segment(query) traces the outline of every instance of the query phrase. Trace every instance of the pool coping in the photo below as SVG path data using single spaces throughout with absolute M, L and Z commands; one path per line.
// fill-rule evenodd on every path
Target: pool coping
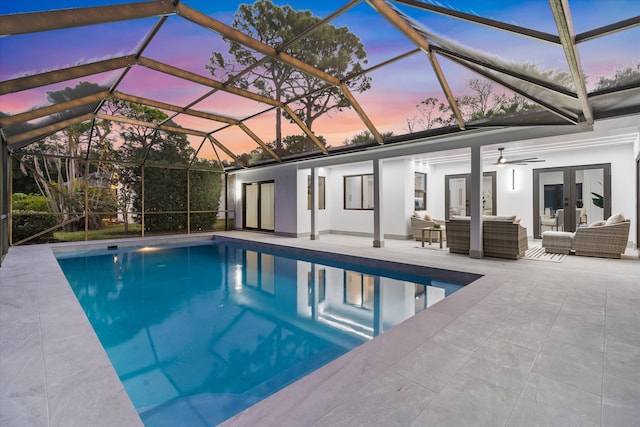
M 525 350 L 502 337 L 492 337 L 497 326 L 512 328 L 506 321 L 519 302 L 530 304 L 523 308 L 537 310 L 540 304 L 561 312 L 553 322 L 553 333 L 545 339 L 545 346 L 535 349 L 539 358 L 554 360 L 553 347 L 568 342 L 577 347 L 594 341 L 567 326 L 580 307 L 600 307 L 603 313 L 611 300 L 614 310 L 606 310 L 607 325 L 630 326 L 637 317 L 633 301 L 640 301 L 640 289 L 636 281 L 640 266 L 635 249 L 620 260 L 568 257 L 561 265 L 530 260 L 475 259 L 432 248 L 422 248 L 414 242 L 386 241 L 385 248 L 372 248 L 370 239 L 331 237 L 317 241 L 241 231 L 189 236 L 181 235 L 125 240 L 11 247 L 0 271 L 0 420 L 11 425 L 143 425 L 56 261 L 53 251 L 97 245 L 102 249 L 109 244 L 138 246 L 148 243 L 208 240 L 215 234 L 239 238 L 255 244 L 274 243 L 300 249 L 311 249 L 342 255 L 358 254 L 368 258 L 481 273 L 485 276 L 379 336 L 225 421 L 223 426 L 270 425 L 276 426 L 333 425 L 347 412 L 353 421 L 393 419 L 404 426 L 435 413 L 457 421 L 469 416 L 489 419 L 484 407 L 475 408 L 477 393 L 461 391 L 452 401 L 450 391 L 464 383 L 490 391 L 484 395 L 493 404 L 507 406 L 507 415 L 498 424 L 510 417 L 516 422 L 540 403 L 529 394 L 540 385 L 554 387 L 542 393 L 548 410 L 600 424 L 638 412 L 627 397 L 618 396 L 610 386 L 595 394 L 594 410 L 583 416 L 586 405 L 574 395 L 576 383 L 565 372 L 537 373 L 544 367 L 521 366 L 529 375 L 515 407 L 513 401 L 498 401 L 507 390 L 490 385 L 458 367 L 445 373 L 451 379 L 444 389 L 430 386 L 425 373 L 441 367 L 424 363 L 438 355 L 441 363 L 448 363 L 451 347 L 477 358 L 489 343 Z M 640 348 L 640 336 L 634 328 L 621 329 L 631 336 L 625 338 L 614 328 L 601 326 L 596 339 Z M 627 387 L 634 397 L 640 388 L 606 370 L 586 373 L 592 380 Z M 582 352 L 569 359 L 564 354 L 558 363 L 580 363 Z M 424 399 L 419 407 L 412 407 L 403 399 L 417 397 Z M 606 270 L 617 279 L 601 282 L 601 275 Z M 616 357 L 614 347 L 609 354 L 605 348 L 605 357 Z M 628 301 L 625 292 L 631 291 L 635 297 Z M 398 374 L 399 366 L 405 366 L 406 372 Z M 544 420 L 545 412 L 537 413 L 539 420 Z

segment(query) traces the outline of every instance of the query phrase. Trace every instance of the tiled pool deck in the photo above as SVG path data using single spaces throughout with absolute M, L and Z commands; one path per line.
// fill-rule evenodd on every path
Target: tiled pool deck
M 483 274 L 482 278 L 416 316 L 223 423 L 227 426 L 529 426 L 637 426 L 640 419 L 640 262 L 635 251 L 628 250 L 622 261 L 570 256 L 560 263 L 527 260 L 473 259 L 433 247 L 421 248 L 419 242 L 386 240 L 384 248 L 373 248 L 371 239 L 329 235 L 315 241 L 244 232 L 219 233 L 258 241 Z M 0 270 L 0 426 L 131 426 L 142 425 L 48 246 L 12 247 Z

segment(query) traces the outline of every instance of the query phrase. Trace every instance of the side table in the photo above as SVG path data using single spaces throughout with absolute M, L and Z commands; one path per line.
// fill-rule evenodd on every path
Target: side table
M 436 229 L 432 227 L 426 227 L 421 229 L 421 241 L 422 247 L 424 247 L 425 239 L 425 232 L 428 232 L 428 241 L 429 245 L 432 245 L 432 232 L 437 232 L 438 234 L 439 244 L 440 248 L 443 248 L 443 235 L 442 233 L 444 229 L 440 228 Z

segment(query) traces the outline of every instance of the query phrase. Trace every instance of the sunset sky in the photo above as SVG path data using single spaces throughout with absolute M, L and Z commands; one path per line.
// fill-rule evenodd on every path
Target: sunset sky
M 0 80 L 8 80 L 22 76 L 125 55 L 133 53 L 158 19 L 154 18 L 0 38 Z M 417 104 L 428 96 L 446 100 L 425 54 L 419 53 L 372 72 L 372 90 L 354 95 L 380 132 L 408 133 L 407 121 L 418 115 Z M 563 50 L 557 46 L 446 17 L 392 2 L 399 9 L 429 30 L 475 50 L 500 57 L 509 62 L 536 62 L 544 70 L 568 71 Z M 177 16 L 171 16 L 142 55 L 211 78 L 205 67 L 213 51 L 227 52 L 227 47 L 219 35 Z M 347 26 L 364 44 L 368 59 L 367 68 L 414 49 L 413 45 L 363 1 L 330 23 L 335 26 Z M 521 1 L 505 0 L 494 1 L 451 0 L 430 3 L 557 35 L 548 0 Z M 594 85 L 597 76 L 611 76 L 614 69 L 640 62 L 640 27 L 580 44 L 579 53 L 590 86 Z M 123 92 L 177 105 L 186 105 L 208 92 L 210 88 L 135 66 L 117 89 Z M 640 15 L 640 0 L 569 0 L 575 33 L 581 32 Z M 325 137 L 330 145 L 335 146 L 366 128 L 352 109 L 321 119 L 314 123 L 314 132 Z M 219 92 L 193 108 L 241 119 L 269 108 L 265 105 Z M 70 81 L 41 88 L 0 96 L 0 112 L 14 114 L 47 104 L 46 92 L 73 86 L 79 81 Z M 53 5 L 58 9 L 125 3 L 99 0 L 61 0 L 55 1 L 0 1 L 0 15 L 48 10 Z M 240 2 L 183 0 L 185 4 L 230 25 Z M 455 95 L 459 96 L 467 93 L 466 82 L 476 75 L 443 57 L 440 62 Z M 344 5 L 346 1 L 325 0 L 321 1 L 275 0 L 275 4 L 310 10 L 318 17 L 325 17 Z M 238 153 L 256 146 L 244 133 L 234 127 L 213 135 Z M 274 139 L 274 111 L 246 122 L 266 143 Z M 218 129 L 225 125 L 182 116 L 175 119 L 181 126 L 208 132 Z M 80 79 L 108 85 L 122 73 L 118 71 Z M 286 125 L 284 134 L 300 134 L 298 127 Z M 202 138 L 190 138 L 196 147 Z M 202 156 L 208 157 L 213 154 L 202 152 Z

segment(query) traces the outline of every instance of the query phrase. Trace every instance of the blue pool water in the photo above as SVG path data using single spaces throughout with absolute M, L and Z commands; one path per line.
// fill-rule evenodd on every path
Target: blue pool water
M 285 252 L 252 249 L 235 243 L 208 242 L 183 246 L 117 248 L 58 255 L 58 261 L 138 412 L 146 426 L 214 426 L 461 288 L 463 284 L 425 276 L 419 272 L 401 273 L 363 265 L 343 264 L 299 254 L 297 259 Z

